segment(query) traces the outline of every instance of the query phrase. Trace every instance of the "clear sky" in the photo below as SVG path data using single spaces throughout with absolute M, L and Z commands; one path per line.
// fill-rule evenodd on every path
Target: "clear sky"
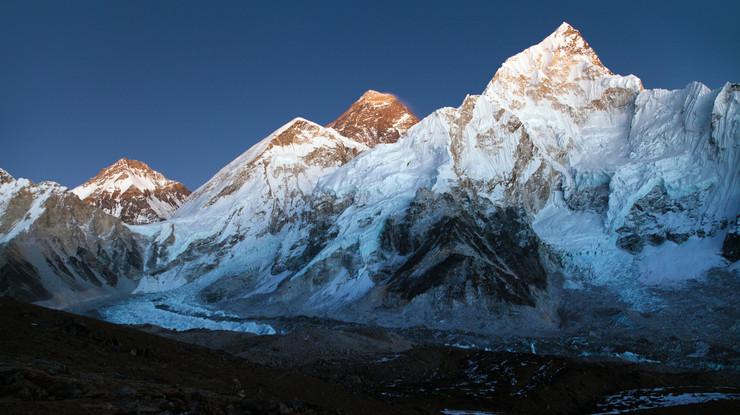
M 194 190 L 232 159 L 287 121 L 299 115 L 323 124 L 333 120 L 367 88 L 396 93 L 421 117 L 442 106 L 458 106 L 466 94 L 480 93 L 502 62 L 508 57 L 543 39 L 565 20 L 580 30 L 608 67 L 619 74 L 637 74 L 647 88 L 680 88 L 695 79 L 715 88 L 727 81 L 740 82 L 740 1 L 528 1 L 279 1 L 106 0 L 76 1 L 0 0 L 0 166 L 16 176 L 76 186 L 122 156 L 139 159 Z

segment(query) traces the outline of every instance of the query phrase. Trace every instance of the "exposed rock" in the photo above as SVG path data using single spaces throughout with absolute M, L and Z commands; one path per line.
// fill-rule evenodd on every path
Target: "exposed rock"
M 733 262 L 740 260 L 740 214 L 736 219 L 734 226 L 731 226 L 724 240 L 722 248 L 722 254 L 728 261 Z
M 619 247 L 633 253 L 639 253 L 647 242 L 651 245 L 659 245 L 668 240 L 678 244 L 685 242 L 693 235 L 706 236 L 711 236 L 724 225 L 720 222 L 711 223 L 702 223 L 702 196 L 698 193 L 693 193 L 677 198 L 670 198 L 664 186 L 660 185 L 655 187 L 634 203 L 624 221 L 624 225 L 615 231 L 620 235 L 616 242 Z
M 538 241 L 522 215 L 510 208 L 502 209 L 492 206 L 483 199 L 475 199 L 459 191 L 440 195 L 421 189 L 404 216 L 398 219 L 389 219 L 381 235 L 383 248 L 391 255 L 400 255 L 406 259 L 395 269 L 387 271 L 389 275 L 383 282 L 388 285 L 388 290 L 407 300 L 430 290 L 443 291 L 441 297 L 444 301 L 483 302 L 487 299 L 518 305 L 535 305 L 535 292 L 547 286 L 547 276 L 539 262 Z
M 336 130 L 342 135 L 364 144 L 373 148 L 376 144 L 396 142 L 400 136 L 419 121 L 412 111 L 395 96 L 390 94 L 370 90 L 365 93 L 346 111 L 338 118 L 326 126 Z
M 14 180 L 12 176 L 9 173 L 2 169 L 0 169 L 0 185 L 12 182 Z
M 167 179 L 160 173 L 155 171 L 143 162 L 122 158 L 112 165 L 101 170 L 97 175 L 72 191 L 88 204 L 96 206 L 130 224 L 145 224 L 159 221 L 169 218 L 176 209 L 183 203 L 190 193 L 188 189 L 180 183 Z

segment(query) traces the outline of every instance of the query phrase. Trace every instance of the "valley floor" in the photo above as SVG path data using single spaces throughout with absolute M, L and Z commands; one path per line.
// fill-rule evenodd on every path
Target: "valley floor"
M 446 346 L 443 338 L 423 340 L 423 336 L 440 336 L 434 332 L 398 332 L 375 327 L 302 318 L 272 321 L 276 335 L 260 336 L 248 333 L 200 329 L 177 332 L 154 326 L 126 327 L 2 298 L 0 306 L 0 414 L 53 413 L 132 413 L 155 414 L 182 413 L 229 414 L 292 413 L 453 414 L 476 413 L 656 413 L 737 413 L 740 409 L 740 374 L 733 372 L 681 372 L 661 366 L 612 361 L 559 357 L 520 352 L 488 351 Z

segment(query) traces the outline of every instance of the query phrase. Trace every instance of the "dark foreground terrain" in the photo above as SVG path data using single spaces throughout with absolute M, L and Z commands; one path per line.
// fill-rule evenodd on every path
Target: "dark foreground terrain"
M 735 373 L 680 373 L 659 368 L 618 362 L 592 361 L 521 353 L 489 352 L 440 346 L 425 346 L 381 329 L 349 325 L 340 330 L 306 326 L 279 335 L 260 337 L 242 333 L 204 331 L 173 332 L 154 327 L 126 327 L 0 298 L 0 414 L 67 413 L 114 414 L 259 414 L 263 413 L 294 414 L 340 413 L 352 414 L 465 413 L 474 409 L 486 413 L 627 413 L 661 414 L 740 413 L 740 377 Z

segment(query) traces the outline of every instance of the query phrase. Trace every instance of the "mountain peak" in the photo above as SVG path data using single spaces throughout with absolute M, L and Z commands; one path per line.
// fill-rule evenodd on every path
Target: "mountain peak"
M 625 95 L 637 93 L 643 88 L 638 78 L 631 76 L 622 77 L 614 74 L 604 66 L 595 52 L 577 29 L 564 21 L 557 29 L 540 42 L 507 59 L 497 71 L 485 91 L 484 95 L 502 97 L 516 107 L 522 107 L 527 102 L 549 102 L 558 108 L 578 107 L 602 98 L 603 93 L 621 94 Z M 610 77 L 608 88 L 603 80 Z
M 123 157 L 111 165 L 103 169 L 99 173 L 99 175 L 104 174 L 110 174 L 111 171 L 117 171 L 123 169 L 128 169 L 141 170 L 158 174 L 158 172 L 154 171 L 151 167 L 144 162 Z
M 396 103 L 403 105 L 399 98 L 393 94 L 389 93 L 381 92 L 374 90 L 370 89 L 363 93 L 357 101 L 355 101 L 355 104 L 363 104 L 376 107 L 381 106 L 388 106 L 392 105 Z
M 130 162 L 131 160 L 125 157 L 122 157 L 113 164 L 114 165 L 124 165 L 128 164 L 129 160 Z
M 395 95 L 374 90 L 368 90 L 357 100 L 338 118 L 326 126 L 334 129 L 342 135 L 371 147 L 381 143 L 395 142 L 409 128 L 416 124 L 419 120 L 407 106 Z
M 567 22 L 563 21 L 553 33 L 554 34 L 559 34 L 572 35 L 574 34 L 580 36 L 580 32 Z
M 184 206 L 177 211 L 176 217 L 185 217 L 203 211 L 220 213 L 208 214 L 210 222 L 204 222 L 205 232 L 224 228 L 213 223 L 238 223 L 246 229 L 257 229 L 258 225 L 252 220 L 252 214 L 256 216 L 269 232 L 277 231 L 289 221 L 293 220 L 298 206 L 304 206 L 305 198 L 313 192 L 313 187 L 320 176 L 346 163 L 368 147 L 329 128 L 297 116 L 280 127 L 229 163 L 207 182 L 195 191 Z M 232 213 L 223 215 L 221 208 Z
M 129 159 L 124 157 L 107 167 L 102 169 L 96 176 L 72 190 L 78 197 L 89 204 L 99 207 L 111 215 L 119 217 L 125 222 L 135 224 L 149 223 L 168 218 L 172 213 L 184 200 L 191 193 L 185 186 L 178 182 L 170 180 L 141 161 Z
M 583 56 L 591 60 L 591 63 L 608 71 L 601 62 L 596 53 L 578 30 L 566 22 L 563 22 L 554 32 L 537 45 L 550 50 L 553 53 L 561 52 L 562 54 Z
M 385 93 L 370 89 L 363 93 L 357 101 L 357 102 L 362 101 L 377 101 L 381 102 L 386 101 L 394 101 L 399 99 L 394 95 L 389 93 Z
M 2 184 L 10 182 L 14 180 L 14 178 L 8 172 L 1 168 L 0 169 L 0 184 Z
M 277 146 L 284 146 L 296 144 L 308 143 L 323 127 L 311 121 L 301 117 L 296 117 L 271 134 L 270 144 Z
M 609 75 L 613 74 L 602 63 L 597 55 L 579 31 L 565 21 L 558 28 L 539 43 L 508 59 L 499 71 L 517 72 L 522 75 L 541 75 L 536 72 L 541 72 L 545 75 L 568 75 L 571 71 L 585 72 L 590 76 Z

